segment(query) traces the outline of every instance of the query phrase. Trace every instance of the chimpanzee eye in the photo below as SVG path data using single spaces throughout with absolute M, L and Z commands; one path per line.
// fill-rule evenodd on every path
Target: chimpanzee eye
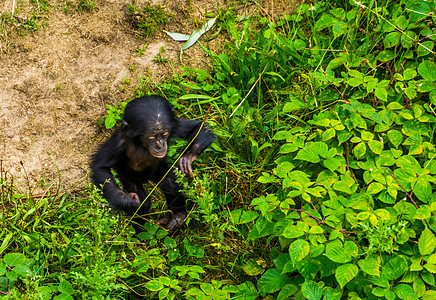
M 157 137 L 153 136 L 148 136 L 147 139 L 149 140 L 153 140 Z
M 166 132 L 162 133 L 163 136 L 167 136 L 169 133 L 170 132 Z

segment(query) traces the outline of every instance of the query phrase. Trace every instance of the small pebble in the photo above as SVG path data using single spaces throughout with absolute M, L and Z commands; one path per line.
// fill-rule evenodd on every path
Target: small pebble
M 14 132 L 10 132 L 10 134 L 9 132 L 7 136 L 10 138 L 13 138 L 14 136 Z

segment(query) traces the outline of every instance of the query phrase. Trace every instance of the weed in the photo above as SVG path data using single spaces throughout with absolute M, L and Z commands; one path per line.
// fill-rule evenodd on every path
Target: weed
M 157 63 L 164 63 L 169 62 L 169 60 L 168 58 L 164 58 L 163 55 L 165 55 L 166 51 L 165 47 L 163 45 L 161 48 L 160 46 L 159 53 L 154 57 L 153 61 Z
M 140 29 L 140 32 L 147 37 L 152 37 L 162 25 L 168 24 L 169 19 L 173 18 L 173 16 L 167 13 L 162 7 L 158 5 L 154 6 L 150 5 L 146 5 L 141 9 L 134 5 L 128 5 L 134 27 Z

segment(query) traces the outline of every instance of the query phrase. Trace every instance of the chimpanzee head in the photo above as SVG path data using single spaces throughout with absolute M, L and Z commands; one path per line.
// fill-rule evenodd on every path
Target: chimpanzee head
M 135 99 L 128 103 L 124 111 L 123 125 L 122 129 L 126 137 L 139 146 L 145 147 L 152 156 L 160 159 L 166 156 L 168 148 L 168 140 L 173 130 L 177 123 L 177 119 L 173 108 L 165 98 L 158 96 L 146 96 Z

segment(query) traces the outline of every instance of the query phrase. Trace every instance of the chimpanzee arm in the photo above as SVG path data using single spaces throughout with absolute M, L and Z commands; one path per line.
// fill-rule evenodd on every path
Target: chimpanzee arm
M 182 173 L 193 177 L 192 169 L 191 165 L 194 160 L 207 148 L 213 143 L 216 137 L 214 133 L 209 129 L 209 125 L 205 122 L 202 127 L 202 121 L 192 120 L 178 119 L 178 123 L 175 134 L 174 138 L 181 138 L 186 140 L 189 142 L 195 138 L 195 139 L 178 162 L 180 169 Z
M 121 209 L 132 213 L 136 211 L 140 203 L 138 196 L 135 194 L 126 194 L 119 188 L 111 172 L 111 168 L 114 167 L 117 162 L 122 151 L 124 142 L 121 136 L 121 132 L 119 129 L 111 138 L 101 145 L 97 152 L 93 156 L 90 166 L 92 172 L 92 176 L 91 178 L 94 185 L 101 189 L 102 187 L 103 196 L 111 205 L 115 209 Z

